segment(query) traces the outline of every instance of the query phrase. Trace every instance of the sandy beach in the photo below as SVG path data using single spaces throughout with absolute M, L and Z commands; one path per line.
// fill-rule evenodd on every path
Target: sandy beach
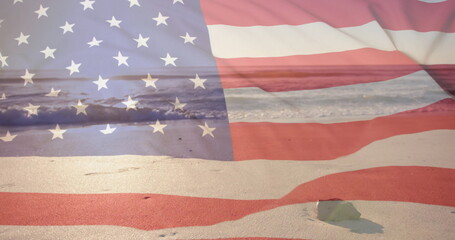
M 28 220 L 30 225 L 42 226 L 16 226 L 9 224 L 4 211 L 0 231 L 0 238 L 5 239 L 28 239 L 36 235 L 43 239 L 51 238 L 68 239 L 214 239 L 222 236 L 227 238 L 254 237 L 269 237 L 303 239 L 409 239 L 448 239 L 455 233 L 451 228 L 454 223 L 454 204 L 433 204 L 404 201 L 353 200 L 354 205 L 362 214 L 361 220 L 329 223 L 316 219 L 316 202 L 282 205 L 276 204 L 299 186 L 333 175 L 395 166 L 412 169 L 419 166 L 426 169 L 454 169 L 452 144 L 455 140 L 455 130 L 435 130 L 409 135 L 399 135 L 372 143 L 356 153 L 333 160 L 321 161 L 277 161 L 259 160 L 235 162 L 228 162 L 197 159 L 175 159 L 167 157 L 145 157 L 137 156 L 45 158 L 41 157 L 1 158 L 0 186 L 5 199 L 5 194 L 25 194 L 22 201 L 37 194 L 58 194 L 55 196 L 94 196 L 99 193 L 106 194 L 136 193 L 169 196 L 197 197 L 213 202 L 216 206 L 224 201 L 254 201 L 268 201 L 272 204 L 247 213 L 242 213 L 234 219 L 219 220 L 207 225 L 195 219 L 194 226 L 173 227 L 148 231 L 139 230 L 144 227 L 106 226 L 100 224 L 84 226 L 68 223 L 75 226 L 52 226 L 45 223 L 33 224 L 34 220 Z M 177 224 L 182 219 L 165 217 L 166 212 L 149 212 L 156 217 L 161 217 L 170 225 Z M 359 191 L 354 188 L 345 187 L 342 192 Z M 10 204 L 10 209 L 21 205 L 21 203 Z M 442 195 L 450 189 L 439 189 Z M 370 173 L 369 178 L 381 177 Z M 233 209 L 241 206 L 234 202 Z M 415 191 L 419 192 L 419 186 L 415 186 Z M 323 185 L 330 190 L 331 185 Z M 147 227 L 146 221 L 140 225 Z M 370 186 L 374 192 L 376 186 Z M 42 213 L 49 216 L 53 213 Z

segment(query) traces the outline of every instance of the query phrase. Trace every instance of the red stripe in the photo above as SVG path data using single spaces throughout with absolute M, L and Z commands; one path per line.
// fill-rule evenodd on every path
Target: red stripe
M 419 31 L 432 31 L 455 32 L 455 26 L 453 23 L 453 9 L 455 9 L 455 1 L 450 1 L 434 4 L 430 4 L 415 0 L 341 0 L 337 1 L 329 0 L 266 0 L 201 0 L 201 7 L 208 25 L 219 24 L 238 26 L 252 26 L 261 25 L 265 26 L 280 25 L 298 25 L 316 22 L 324 22 L 334 27 L 346 27 L 362 25 L 374 20 L 378 21 L 383 28 L 394 30 L 406 30 L 411 29 Z
M 225 221 L 237 220 L 250 214 L 263 211 L 290 204 L 336 198 L 347 200 L 369 200 L 404 201 L 449 206 L 455 206 L 455 198 L 453 190 L 455 186 L 455 170 L 451 169 L 424 167 L 383 167 L 329 175 L 301 185 L 287 195 L 280 199 L 270 200 L 231 200 L 211 198 L 201 198 L 154 194 L 54 194 L 32 193 L 0 193 L 0 225 L 114 225 L 132 227 L 147 230 L 188 226 L 201 226 L 210 225 Z
M 240 67 L 239 69 L 243 70 L 242 67 L 256 67 L 279 66 L 330 66 L 375 65 L 384 65 L 388 66 L 393 65 L 414 65 L 417 63 L 401 52 L 397 51 L 385 51 L 369 48 L 362 48 L 364 49 L 359 49 L 340 52 L 306 55 L 301 55 L 281 57 L 250 58 L 216 59 L 219 66 L 226 67 Z
M 309 123 L 267 123 L 263 122 L 255 123 L 230 123 L 232 140 L 233 141 L 234 160 L 266 159 L 277 160 L 285 159 L 290 160 L 328 160 L 356 152 L 368 144 L 378 140 L 402 134 L 407 134 L 439 129 L 455 129 L 455 101 L 451 99 L 446 99 L 423 108 L 383 117 L 379 117 L 372 120 L 329 124 Z
M 228 220 L 235 220 L 247 215 L 277 206 L 275 200 L 264 200 L 246 201 L 189 197 L 155 194 L 57 194 L 35 193 L 0 193 L 0 225 L 115 225 L 132 227 L 147 230 L 186 226 L 205 226 Z
M 222 83 L 224 88 L 258 87 L 266 91 L 286 91 L 312 89 L 331 87 L 388 80 L 406 75 L 422 69 L 422 68 L 402 53 L 396 51 L 390 52 L 382 51 L 374 49 L 361 49 L 351 51 L 312 55 L 269 58 L 250 58 L 216 59 Z
M 291 204 L 305 202 L 311 202 L 321 200 L 338 198 L 344 200 L 371 200 L 394 201 L 412 202 L 439 205 L 455 206 L 455 188 L 455 169 L 424 167 L 404 167 L 392 166 L 390 167 L 382 167 L 334 174 L 319 178 L 313 181 L 300 185 L 290 193 L 282 198 L 287 204 Z

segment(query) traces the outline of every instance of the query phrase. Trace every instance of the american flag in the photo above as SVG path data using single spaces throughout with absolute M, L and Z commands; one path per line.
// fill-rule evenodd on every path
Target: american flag
M 451 0 L 261 0 L 2 0 L 0 7 L 0 239 L 448 239 L 454 236 L 455 178 L 453 151 L 455 139 L 455 67 L 455 1 Z M 352 201 L 363 217 L 355 221 L 327 222 L 316 219 L 316 201 L 338 199 Z

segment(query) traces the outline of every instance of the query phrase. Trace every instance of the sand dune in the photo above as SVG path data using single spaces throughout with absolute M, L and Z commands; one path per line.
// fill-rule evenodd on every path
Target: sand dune
M 106 157 L 62 157 L 46 158 L 40 157 L 0 158 L 0 191 L 5 192 L 46 193 L 155 193 L 188 196 L 233 199 L 265 199 L 280 198 L 302 183 L 330 174 L 384 166 L 429 166 L 455 169 L 453 158 L 453 142 L 455 142 L 455 130 L 436 130 L 408 135 L 401 135 L 374 142 L 354 154 L 329 161 L 272 161 L 262 160 L 235 162 L 226 162 L 195 159 L 175 159 L 167 157 L 124 156 Z
M 449 207 L 401 202 L 371 201 L 353 201 L 356 208 L 362 213 L 361 220 L 357 221 L 346 221 L 331 223 L 323 222 L 315 218 L 315 203 L 296 204 L 282 207 L 250 215 L 236 221 L 225 222 L 210 226 L 198 227 L 187 227 L 149 231 L 144 231 L 126 227 L 108 226 L 0 226 L 0 238 L 17 240 L 26 239 L 116 239 L 208 239 L 250 237 L 265 237 L 307 239 L 425 239 L 450 239 L 455 233 L 453 228 L 455 224 L 454 209 Z

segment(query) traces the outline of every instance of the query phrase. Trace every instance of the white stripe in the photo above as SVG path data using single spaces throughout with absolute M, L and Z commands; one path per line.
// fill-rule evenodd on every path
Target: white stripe
M 361 214 L 361 220 L 328 223 L 316 219 L 316 202 L 285 206 L 249 215 L 239 220 L 224 222 L 210 226 L 185 227 L 147 231 L 140 230 L 132 228 L 116 226 L 0 226 L 0 238 L 5 239 L 98 239 L 114 240 L 133 239 L 211 239 L 245 237 L 265 237 L 315 239 L 351 239 L 355 240 L 392 239 L 451 239 L 455 234 L 455 220 L 452 207 L 403 202 L 375 201 L 351 201 Z
M 431 32 L 419 32 L 411 30 L 395 31 L 385 30 L 393 41 L 393 43 L 397 49 L 405 54 L 418 63 L 423 64 L 454 64 L 455 62 L 455 40 L 455 33 Z
M 375 20 L 364 25 L 352 27 L 336 28 L 322 22 L 311 23 L 297 26 L 287 25 L 243 27 L 224 25 L 208 25 L 212 50 L 215 57 L 222 58 L 265 57 L 277 57 L 297 55 L 307 55 L 346 51 L 365 48 L 372 48 L 387 51 L 401 50 L 417 62 L 421 64 L 455 64 L 455 33 L 431 32 L 419 32 L 411 30 L 395 31 L 383 29 Z
M 214 57 L 225 58 L 254 57 L 275 57 L 297 55 L 315 54 L 350 50 L 371 47 L 387 51 L 391 51 L 396 50 L 384 31 L 377 31 L 380 27 L 377 22 L 371 22 L 358 27 L 334 28 L 327 24 L 322 22 L 317 22 L 297 26 L 287 25 L 265 26 L 240 27 L 225 25 L 208 25 L 209 33 Z
M 376 117 L 389 115 L 409 110 L 423 107 L 449 97 L 429 75 L 424 70 L 391 80 L 363 84 L 359 84 L 312 90 L 306 90 L 283 92 L 267 92 L 257 88 L 237 88 L 224 90 L 230 122 L 289 122 L 293 123 L 314 122 L 326 123 L 341 122 L 356 120 L 368 120 Z
M 193 159 L 175 159 L 167 157 L 123 156 L 93 157 L 56 157 L 52 158 L 36 157 L 13 157 L 0 159 L 0 192 L 64 193 L 154 193 L 189 196 L 234 199 L 267 199 L 280 198 L 301 184 L 329 174 L 383 166 L 429 166 L 455 169 L 455 161 L 453 161 L 453 142 L 455 142 L 455 130 L 436 130 L 427 132 L 392 137 L 372 143 L 356 153 L 329 161 L 274 161 L 260 160 L 233 162 Z
M 195 238 L 210 239 L 222 237 L 249 237 L 253 236 L 262 237 L 317 239 L 347 239 L 352 240 L 387 239 L 451 239 L 455 232 L 454 228 L 455 220 L 453 213 L 453 207 L 439 206 L 405 202 L 373 201 L 352 201 L 357 210 L 362 214 L 360 220 L 355 220 L 329 223 L 321 221 L 316 218 L 316 203 L 308 203 L 285 206 L 270 210 L 252 214 L 236 221 L 230 221 L 204 227 L 191 227 L 168 229 L 164 231 L 155 231 L 150 233 L 169 234 L 176 231 L 181 239 Z

